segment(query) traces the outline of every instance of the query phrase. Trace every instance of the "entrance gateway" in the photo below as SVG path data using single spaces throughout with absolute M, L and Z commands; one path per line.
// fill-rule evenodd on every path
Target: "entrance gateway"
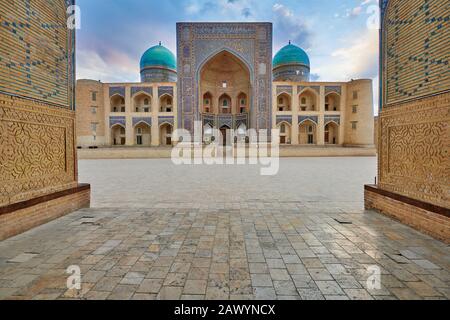
M 272 28 L 272 23 L 177 23 L 178 94 L 179 99 L 178 127 L 188 130 L 193 133 L 195 121 L 201 121 L 204 128 L 227 128 L 235 130 L 242 127 L 259 130 L 265 129 L 270 130 L 272 126 Z

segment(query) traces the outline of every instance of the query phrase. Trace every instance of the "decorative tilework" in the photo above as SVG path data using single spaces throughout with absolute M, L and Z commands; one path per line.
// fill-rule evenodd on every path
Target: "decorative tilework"
M 277 116 L 276 119 L 276 123 L 277 125 L 281 123 L 282 122 L 286 122 L 292 125 L 292 116 Z
M 320 86 L 298 86 L 297 89 L 297 91 L 299 94 L 302 93 L 303 90 L 308 89 L 308 88 L 313 90 L 318 94 L 320 94 Z
M 335 122 L 336 124 L 340 125 L 340 118 L 342 118 L 338 115 L 326 115 L 325 118 L 325 125 L 331 122 Z
M 152 118 L 150 117 L 135 117 L 132 119 L 132 123 L 133 127 L 137 125 L 139 123 L 143 122 L 150 126 L 152 125 Z
M 0 1 L 0 35 L 2 50 L 0 50 L 0 92 L 50 103 L 61 107 L 74 109 L 74 79 L 75 71 L 74 62 L 75 56 L 74 33 L 67 28 L 67 20 L 66 8 L 74 1 L 54 0 L 24 0 L 20 1 Z
M 203 115 L 203 125 L 209 124 L 210 126 L 214 128 L 215 126 L 216 120 L 214 115 Z
M 125 87 L 109 87 L 109 96 L 112 97 L 112 96 L 117 94 L 123 96 L 121 97 L 125 97 Z
M 168 94 L 172 96 L 173 98 L 174 94 L 174 88 L 171 86 L 160 86 L 162 87 L 158 87 L 158 97 L 160 97 L 164 95 L 164 94 Z
M 233 128 L 233 117 L 230 113 L 230 115 L 221 115 L 217 116 L 217 128 L 219 128 L 219 129 L 225 126 L 226 126 L 231 129 Z
M 293 87 L 291 86 L 277 86 L 276 91 L 277 89 L 277 96 L 282 93 L 284 92 L 290 94 L 292 97 L 293 91 Z
M 381 2 L 383 16 L 382 27 L 382 49 L 381 55 L 383 60 L 382 67 L 383 79 L 382 94 L 383 100 L 381 104 L 385 107 L 397 102 L 406 101 L 446 91 L 450 89 L 449 46 L 450 33 L 448 8 L 450 4 L 448 0 L 411 0 L 405 1 L 391 0 Z
M 338 94 L 341 95 L 342 93 L 342 87 L 340 86 L 326 86 L 325 89 L 325 95 L 330 94 L 328 93 L 333 93 L 333 92 Z
M 151 96 L 153 96 L 153 87 L 132 87 L 131 90 L 131 94 L 133 97 L 136 93 L 140 92 L 144 92 L 147 93 Z
M 158 118 L 158 122 L 159 126 L 160 126 L 165 123 L 171 124 L 173 127 L 174 123 L 174 117 L 172 116 L 161 116 Z
M 299 116 L 298 119 L 298 123 L 300 124 L 308 120 L 314 122 L 317 126 L 318 122 L 318 116 Z
M 126 118 L 123 116 L 111 116 L 109 120 L 110 124 L 110 127 L 115 126 L 113 125 L 119 124 L 125 127 L 126 125 Z

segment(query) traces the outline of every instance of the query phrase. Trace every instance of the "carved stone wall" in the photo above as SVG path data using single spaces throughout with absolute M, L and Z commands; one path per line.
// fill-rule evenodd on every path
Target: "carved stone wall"
M 75 116 L 74 112 L 60 108 L 49 106 L 43 103 L 0 94 L 0 206 L 11 204 L 69 188 L 75 187 L 77 183 L 74 140 Z
M 178 95 L 180 99 L 178 103 L 178 127 L 193 131 L 193 121 L 200 121 L 199 76 L 202 66 L 211 58 L 223 51 L 227 51 L 239 58 L 250 70 L 251 85 L 252 89 L 250 104 L 250 127 L 257 129 L 269 129 L 271 125 L 272 56 L 272 24 L 268 23 L 177 23 L 177 32 L 178 86 Z
M 379 119 L 381 131 L 379 150 L 379 184 L 383 189 L 398 193 L 409 197 L 449 208 L 450 200 L 450 159 L 449 155 L 450 145 L 450 93 L 442 95 L 420 99 L 406 105 L 391 108 L 382 112 Z

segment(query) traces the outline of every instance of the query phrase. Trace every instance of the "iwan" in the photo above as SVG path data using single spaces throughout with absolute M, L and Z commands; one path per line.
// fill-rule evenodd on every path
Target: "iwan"
M 184 304 L 182 304 L 181 307 L 176 307 L 175 310 L 175 315 L 199 315 L 203 318 L 206 317 L 208 311 L 208 307 L 192 307 L 184 306 Z

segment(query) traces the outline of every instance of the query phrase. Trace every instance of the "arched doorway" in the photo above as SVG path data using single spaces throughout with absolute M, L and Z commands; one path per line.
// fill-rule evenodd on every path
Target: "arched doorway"
M 160 126 L 160 145 L 164 146 L 168 146 L 172 145 L 172 137 L 173 127 L 172 125 L 168 123 L 165 123 Z
M 291 126 L 289 123 L 285 122 L 281 122 L 278 126 L 278 128 L 280 131 L 280 144 L 291 144 Z
M 231 139 L 230 138 L 230 130 L 231 128 L 225 125 L 221 127 L 220 130 L 222 141 L 222 145 L 225 146 L 229 144 Z
M 233 106 L 233 100 L 237 97 L 242 98 L 241 94 L 246 95 L 243 99 L 245 103 L 243 107 L 249 112 L 249 102 L 250 97 L 246 93 L 251 91 L 250 73 L 247 67 L 243 61 L 235 55 L 228 51 L 224 50 L 214 56 L 205 63 L 200 72 L 200 90 L 203 101 L 201 109 L 203 113 L 224 114 L 236 114 L 241 112 L 240 108 Z M 213 104 L 213 96 L 216 100 L 217 108 Z M 240 106 L 240 104 L 235 105 Z
M 299 126 L 299 144 L 306 145 L 310 145 L 317 144 L 317 128 L 316 124 L 312 121 L 311 120 L 307 120 L 302 122 Z
M 120 124 L 116 124 L 111 127 L 111 137 L 112 145 L 118 146 L 127 144 L 126 143 L 126 130 L 124 126 Z
M 134 143 L 139 146 L 150 146 L 151 144 L 151 128 L 147 123 L 143 122 L 140 122 L 135 125 L 134 129 L 134 133 L 135 139 Z
M 339 125 L 334 122 L 330 122 L 325 125 L 325 144 L 330 144 L 334 145 L 339 144 Z

